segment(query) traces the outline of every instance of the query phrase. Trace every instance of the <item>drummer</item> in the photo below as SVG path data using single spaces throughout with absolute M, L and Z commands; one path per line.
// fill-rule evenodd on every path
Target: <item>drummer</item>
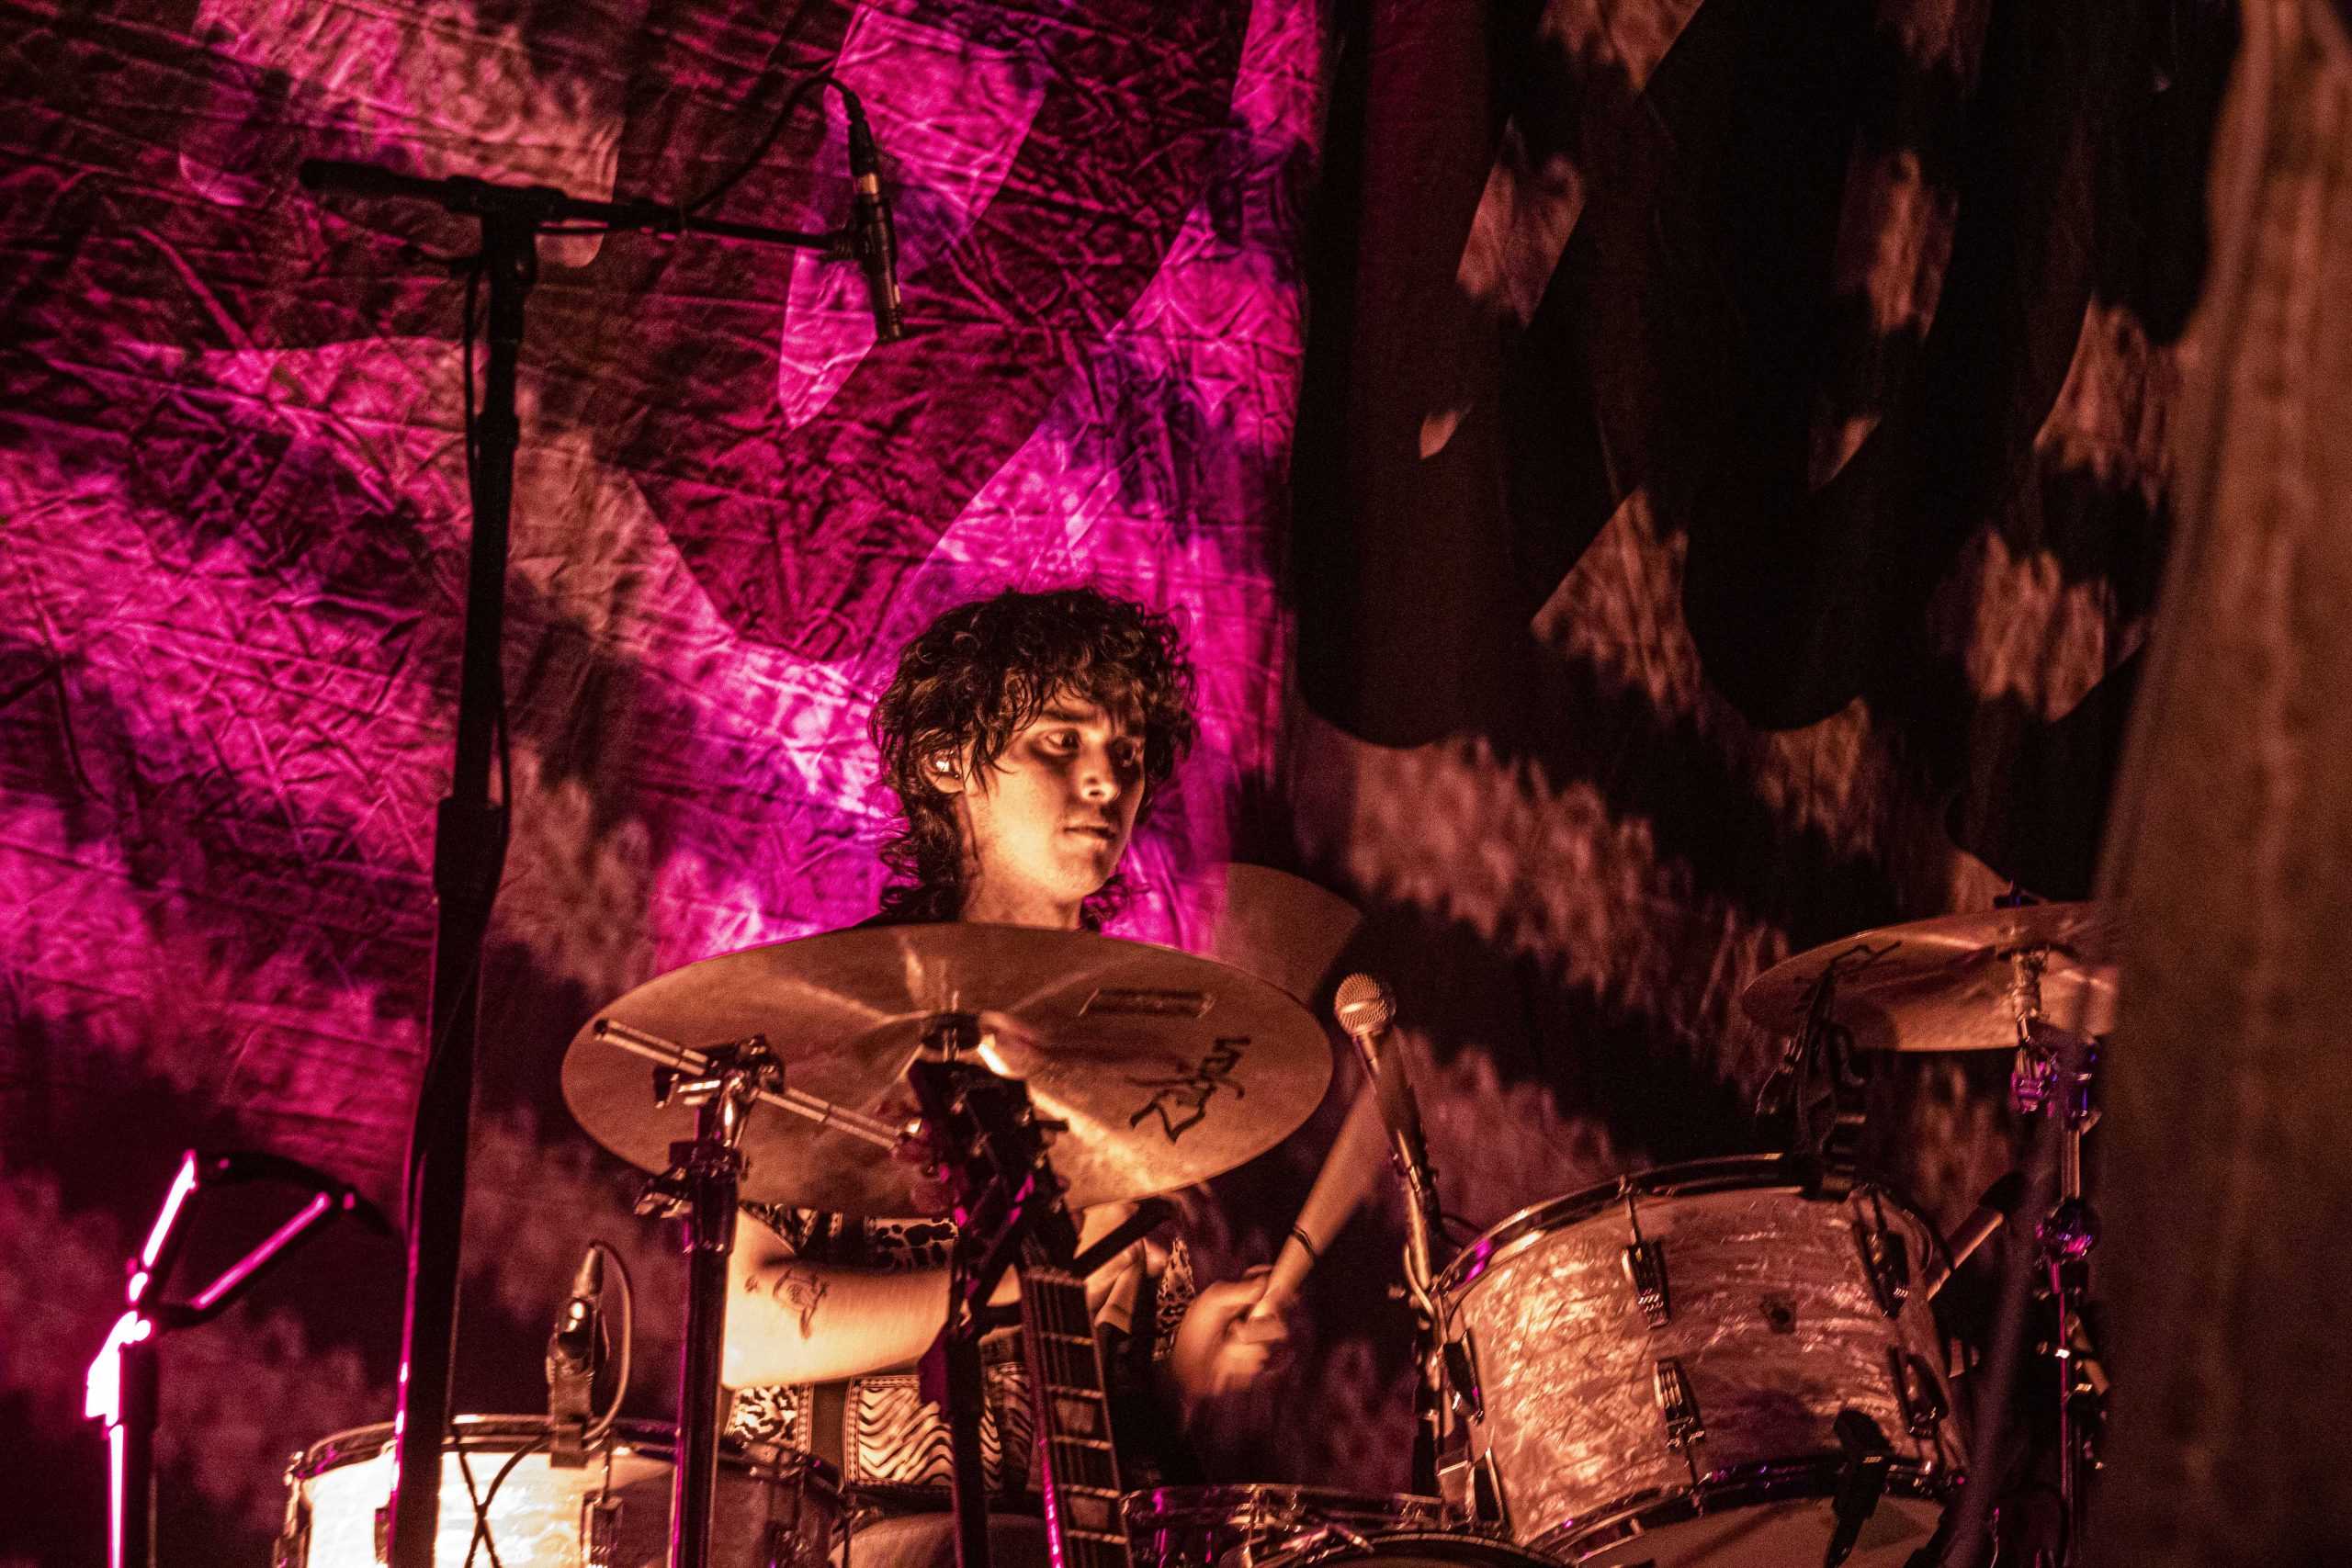
M 1094 931 L 1121 900 L 1120 863 L 1136 824 L 1195 739 L 1193 673 L 1173 623 L 1143 606 L 1086 588 L 1043 593 L 1009 592 L 946 611 L 908 646 L 873 717 L 873 734 L 903 818 L 882 853 L 893 875 L 873 924 L 978 921 Z M 729 1430 L 739 1438 L 802 1449 L 836 1462 L 865 1498 L 897 1497 L 901 1506 L 862 1521 L 854 1547 L 858 1568 L 944 1568 L 954 1561 L 946 1426 L 939 1408 L 921 1402 L 907 1372 L 945 1318 L 951 1223 L 934 1218 L 879 1221 L 751 1205 L 733 1254 L 722 1378 L 733 1392 Z M 1088 1280 L 1125 1465 L 1133 1474 L 1180 1462 L 1181 1431 L 1208 1402 L 1243 1390 L 1266 1375 L 1288 1333 L 1281 1315 L 1249 1316 L 1263 1291 L 1262 1272 L 1196 1291 L 1183 1241 L 1136 1243 Z M 990 1462 L 989 1486 L 1009 1504 L 990 1520 L 994 1558 L 1008 1568 L 1046 1562 L 1043 1526 L 1016 1496 L 1029 1456 L 1014 1442 L 1010 1477 Z M 989 1412 L 1026 1431 L 1026 1407 L 1007 1337 L 985 1347 Z M 1106 1234 L 1129 1210 L 1107 1204 L 1081 1215 L 1082 1241 Z

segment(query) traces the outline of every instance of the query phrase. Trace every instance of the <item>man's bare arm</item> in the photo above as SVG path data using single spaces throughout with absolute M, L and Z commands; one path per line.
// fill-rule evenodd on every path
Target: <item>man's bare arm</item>
M 854 1376 L 910 1362 L 931 1344 L 945 1318 L 947 1274 L 942 1269 L 887 1272 L 810 1262 L 793 1257 L 783 1243 L 763 1228 L 748 1222 L 739 1225 L 737 1245 L 730 1259 L 729 1301 L 721 1377 L 729 1387 L 821 1382 Z
M 887 1271 L 813 1262 L 797 1258 L 775 1233 L 747 1218 L 739 1224 L 729 1269 L 729 1307 L 722 1354 L 722 1381 L 730 1387 L 826 1382 L 906 1365 L 928 1348 L 944 1323 L 947 1301 L 946 1270 Z M 1081 1244 L 1105 1235 L 1133 1206 L 1115 1204 L 1088 1209 L 1081 1217 Z M 1127 1260 L 1122 1257 L 1101 1270 L 1089 1299 L 1099 1309 Z M 990 1299 L 1002 1305 L 1017 1299 L 1017 1283 L 1009 1272 Z

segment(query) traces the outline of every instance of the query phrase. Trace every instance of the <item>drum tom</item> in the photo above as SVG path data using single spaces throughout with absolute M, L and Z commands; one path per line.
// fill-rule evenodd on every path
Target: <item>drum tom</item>
M 444 1447 L 435 1568 L 459 1568 L 495 1561 L 540 1568 L 659 1568 L 666 1562 L 673 1467 L 672 1428 L 653 1423 L 619 1421 L 580 1469 L 553 1467 L 547 1454 L 548 1422 L 538 1417 L 460 1416 Z M 275 1568 L 374 1568 L 384 1562 L 394 1453 L 390 1423 L 334 1433 L 296 1457 L 289 1468 L 288 1517 L 274 1557 Z M 723 1450 L 717 1476 L 710 1559 L 714 1568 L 825 1568 L 842 1511 L 838 1484 L 824 1462 L 793 1452 L 757 1460 Z
M 1851 1568 L 1897 1568 L 1932 1535 L 1966 1448 L 1943 1371 L 1941 1341 L 1920 1285 L 1940 1245 L 1930 1225 L 1889 1190 L 1860 1185 L 1844 1200 L 1808 1199 L 1778 1156 L 1694 1162 L 1634 1175 L 1521 1211 L 1473 1242 L 1436 1282 L 1442 1308 L 1474 1393 L 1449 1442 L 1453 1461 L 1467 1467 L 1482 1514 L 1528 1548 L 1580 1564 L 1816 1568 L 1841 1520 L 1836 1501 L 1850 1478 L 1875 1491 L 1867 1508 L 1847 1486 L 1848 1518 L 1860 1517 Z

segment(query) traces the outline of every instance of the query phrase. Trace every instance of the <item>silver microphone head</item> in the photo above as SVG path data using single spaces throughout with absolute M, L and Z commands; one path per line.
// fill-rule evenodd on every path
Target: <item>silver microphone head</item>
M 1394 1017 L 1394 998 L 1383 981 L 1359 971 L 1349 975 L 1340 984 L 1335 995 L 1334 1014 L 1339 1025 L 1348 1033 L 1360 1036 L 1377 1033 L 1389 1026 Z

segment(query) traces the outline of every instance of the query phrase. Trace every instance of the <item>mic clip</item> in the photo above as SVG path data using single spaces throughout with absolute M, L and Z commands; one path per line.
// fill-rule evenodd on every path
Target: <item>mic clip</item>
M 600 1370 L 599 1332 L 594 1303 L 582 1296 L 571 1300 L 548 1343 L 545 1371 L 548 1388 L 548 1464 L 557 1469 L 582 1469 L 587 1463 L 586 1434 L 593 1421 L 593 1390 Z

